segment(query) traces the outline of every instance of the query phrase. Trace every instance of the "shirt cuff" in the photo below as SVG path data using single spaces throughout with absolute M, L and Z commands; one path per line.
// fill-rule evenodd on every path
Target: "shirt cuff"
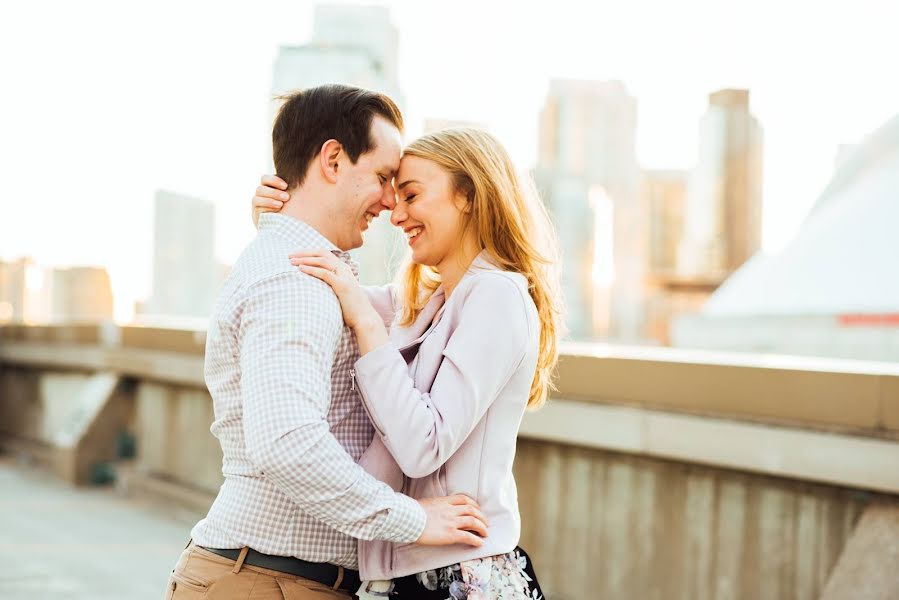
M 396 543 L 412 543 L 417 541 L 421 536 L 426 526 L 427 516 L 421 505 L 410 497 L 397 493 L 394 507 L 390 509 L 384 528 L 384 535 L 380 536 L 383 540 Z

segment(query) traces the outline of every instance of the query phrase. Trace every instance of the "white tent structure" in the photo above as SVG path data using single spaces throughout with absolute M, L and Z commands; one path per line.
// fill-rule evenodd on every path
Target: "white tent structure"
M 831 356 L 899 361 L 899 114 L 867 138 L 845 158 L 792 241 L 775 256 L 756 255 L 728 279 L 710 298 L 702 312 L 676 321 L 673 332 L 674 346 Z

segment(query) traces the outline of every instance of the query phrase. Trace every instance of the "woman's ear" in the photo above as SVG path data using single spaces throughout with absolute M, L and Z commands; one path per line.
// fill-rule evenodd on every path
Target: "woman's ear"
M 473 200 L 469 196 L 469 195 L 461 191 L 456 191 L 454 195 L 454 203 L 457 209 L 462 213 L 467 214 L 471 212 L 473 204 Z
M 324 178 L 331 183 L 336 183 L 337 179 L 339 162 L 343 149 L 341 143 L 334 139 L 329 139 L 323 144 L 319 154 L 319 164 Z

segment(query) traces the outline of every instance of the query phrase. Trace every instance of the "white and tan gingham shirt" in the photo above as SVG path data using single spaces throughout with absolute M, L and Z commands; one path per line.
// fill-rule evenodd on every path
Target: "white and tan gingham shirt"
M 239 258 L 218 297 L 209 325 L 206 348 L 205 379 L 214 403 L 215 421 L 210 429 L 222 445 L 224 483 L 206 518 L 197 523 L 190 535 L 198 545 L 215 548 L 238 548 L 247 546 L 264 553 L 357 568 L 357 539 L 414 542 L 424 529 L 426 515 L 418 503 L 369 475 L 356 462 L 372 440 L 373 429 L 353 383 L 351 369 L 358 357 L 357 341 L 343 321 L 340 304 L 328 285 L 290 265 L 288 253 L 304 249 L 327 248 L 355 268 L 347 253 L 341 252 L 310 226 L 287 215 L 261 214 L 258 235 Z

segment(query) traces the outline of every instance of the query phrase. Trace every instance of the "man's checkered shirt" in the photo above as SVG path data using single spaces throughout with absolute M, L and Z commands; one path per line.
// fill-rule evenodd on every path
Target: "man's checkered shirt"
M 354 336 L 344 324 L 338 300 L 327 284 L 303 273 L 289 263 L 288 253 L 305 249 L 328 248 L 355 269 L 355 263 L 310 226 L 285 214 L 261 214 L 257 238 L 244 250 L 219 295 L 209 325 L 206 348 L 205 379 L 214 403 L 215 420 L 210 430 L 222 443 L 224 483 L 208 514 L 192 531 L 193 542 L 211 548 L 237 548 L 248 546 L 263 553 L 331 563 L 350 568 L 357 568 L 356 538 L 413 543 L 425 526 L 425 513 L 418 503 L 368 475 L 356 462 L 372 440 L 373 429 L 352 381 L 351 368 L 359 356 Z

